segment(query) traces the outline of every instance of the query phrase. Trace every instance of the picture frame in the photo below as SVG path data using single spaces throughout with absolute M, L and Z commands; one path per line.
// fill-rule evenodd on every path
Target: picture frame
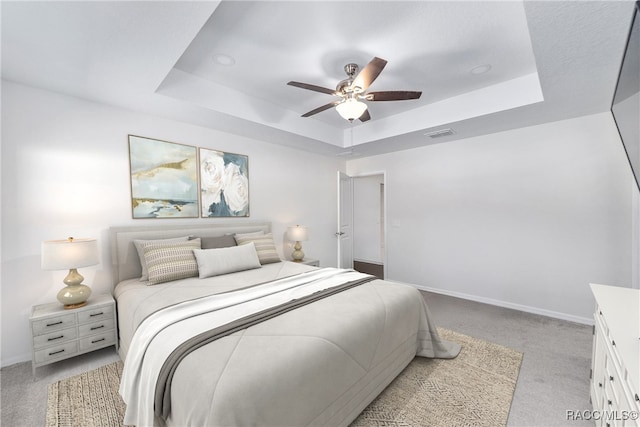
M 199 218 L 198 173 L 197 147 L 133 135 L 128 135 L 129 149 L 132 213 L 133 219 L 168 218 Z
M 239 154 L 204 148 L 199 148 L 200 199 L 200 212 L 202 218 L 225 217 L 250 217 L 249 191 L 249 163 L 248 156 Z

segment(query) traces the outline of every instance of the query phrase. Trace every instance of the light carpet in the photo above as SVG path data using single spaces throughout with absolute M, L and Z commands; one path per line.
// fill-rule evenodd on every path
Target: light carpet
M 458 357 L 452 360 L 415 358 L 401 374 L 371 403 L 353 423 L 350 427 L 375 426 L 447 427 L 458 426 L 494 427 L 506 425 L 523 354 L 508 348 L 444 329 L 438 328 L 442 337 L 462 344 L 462 350 Z M 88 372 L 59 381 L 49 385 L 46 425 L 50 427 L 84 426 L 89 427 L 121 427 L 126 406 L 118 394 L 123 362 L 116 362 Z

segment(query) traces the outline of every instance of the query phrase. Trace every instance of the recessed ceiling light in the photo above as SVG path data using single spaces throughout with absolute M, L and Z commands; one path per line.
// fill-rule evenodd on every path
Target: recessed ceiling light
M 490 64 L 486 64 L 478 66 L 470 70 L 471 73 L 476 75 L 483 74 L 491 70 L 491 68 L 492 68 Z
M 217 64 L 225 66 L 233 66 L 235 63 L 235 59 L 229 55 L 225 54 L 213 54 L 213 59 Z

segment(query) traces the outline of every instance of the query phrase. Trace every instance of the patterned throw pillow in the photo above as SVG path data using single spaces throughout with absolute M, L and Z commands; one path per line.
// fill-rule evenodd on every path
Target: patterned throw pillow
M 235 238 L 238 245 L 245 245 L 253 242 L 260 261 L 261 265 L 278 262 L 282 262 L 276 250 L 272 234 L 268 233 L 269 234 L 260 235 L 256 236 L 236 235 Z
M 177 242 L 161 244 L 148 243 L 143 245 L 144 255 L 148 270 L 148 285 L 153 285 L 165 282 L 196 276 L 198 275 L 198 266 L 194 255 L 193 250 L 202 248 L 200 239 L 195 239 L 185 242 Z
M 185 242 L 189 240 L 190 236 L 182 236 L 182 237 L 162 239 L 148 240 L 134 240 L 134 245 L 138 254 L 141 265 L 142 271 L 140 281 L 148 281 L 148 274 L 146 262 L 144 257 L 144 253 L 143 246 L 148 243 L 157 244 L 161 244 L 177 242 Z

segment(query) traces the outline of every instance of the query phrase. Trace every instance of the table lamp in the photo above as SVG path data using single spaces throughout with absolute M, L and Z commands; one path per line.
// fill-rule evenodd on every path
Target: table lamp
M 65 240 L 54 240 L 42 242 L 41 261 L 42 270 L 64 270 L 69 269 L 69 272 L 63 281 L 67 285 L 57 293 L 57 299 L 63 304 L 65 309 L 74 309 L 85 305 L 91 293 L 91 289 L 82 283 L 84 277 L 78 273 L 77 268 L 99 264 L 97 241 L 94 239 L 82 238 L 84 239 L 76 239 L 70 237 Z
M 304 258 L 304 253 L 301 246 L 300 242 L 308 240 L 308 232 L 307 227 L 297 225 L 295 226 L 288 227 L 288 235 L 290 239 L 296 242 L 292 256 L 294 262 L 301 262 Z

